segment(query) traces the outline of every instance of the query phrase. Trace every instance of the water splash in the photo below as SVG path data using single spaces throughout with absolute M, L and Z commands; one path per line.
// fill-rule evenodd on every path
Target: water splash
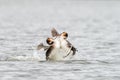
M 41 53 L 43 52 L 40 53 L 39 51 L 35 50 L 34 50 L 32 55 L 24 55 L 10 56 L 4 56 L 3 58 L 3 55 L 0 59 L 0 61 L 41 61 L 45 60 L 45 55 Z

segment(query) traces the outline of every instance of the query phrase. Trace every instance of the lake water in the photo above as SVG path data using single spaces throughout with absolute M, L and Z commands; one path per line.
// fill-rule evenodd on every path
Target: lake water
M 120 80 L 120 1 L 114 0 L 71 0 L 25 0 L 0 0 L 0 80 L 46 80 L 50 79 L 51 80 Z M 46 45 L 46 38 L 51 36 L 50 31 L 54 27 L 60 32 L 66 31 L 69 35 L 68 40 L 76 47 L 78 51 L 75 55 L 73 60 L 54 62 L 49 62 L 45 61 L 45 52 L 41 50 L 39 51 L 36 50 L 38 44 L 42 42 Z

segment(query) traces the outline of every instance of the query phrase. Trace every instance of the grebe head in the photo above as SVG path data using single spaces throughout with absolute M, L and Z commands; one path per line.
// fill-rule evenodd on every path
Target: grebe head
M 60 38 L 61 37 L 57 36 L 52 38 L 47 38 L 46 42 L 51 46 L 53 46 L 55 48 L 60 48 L 60 43 L 61 45 L 60 40 Z
M 47 38 L 46 42 L 50 45 L 53 45 L 54 44 L 54 40 L 51 38 Z
M 64 32 L 62 33 L 61 33 L 60 37 L 63 39 L 67 39 L 68 35 L 68 33 Z

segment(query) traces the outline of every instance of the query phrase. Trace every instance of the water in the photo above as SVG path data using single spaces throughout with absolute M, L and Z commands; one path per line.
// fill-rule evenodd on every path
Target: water
M 46 0 L 9 0 L 11 1 L 0 0 L 0 80 L 49 80 L 47 79 L 56 80 L 112 80 L 120 80 L 120 5 L 120 1 L 114 0 L 109 1 L 105 0 L 100 1 L 96 0 L 90 0 L 92 1 L 84 0 L 85 1 L 79 0 L 50 0 L 52 1 Z M 38 44 L 42 42 L 46 45 L 46 38 L 51 36 L 50 31 L 53 26 L 60 32 L 66 31 L 69 35 L 68 39 L 78 50 L 73 60 L 66 61 L 52 62 L 46 62 L 44 58 L 45 58 L 44 51 L 37 51 L 36 48 Z

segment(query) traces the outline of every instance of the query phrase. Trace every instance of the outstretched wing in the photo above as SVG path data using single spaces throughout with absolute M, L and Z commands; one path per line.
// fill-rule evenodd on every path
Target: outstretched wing
M 37 50 L 39 50 L 43 48 L 45 51 L 49 49 L 50 46 L 46 46 L 42 44 L 44 43 L 40 43 L 37 47 Z
M 59 34 L 55 28 L 52 28 L 51 33 L 53 37 L 60 35 Z

